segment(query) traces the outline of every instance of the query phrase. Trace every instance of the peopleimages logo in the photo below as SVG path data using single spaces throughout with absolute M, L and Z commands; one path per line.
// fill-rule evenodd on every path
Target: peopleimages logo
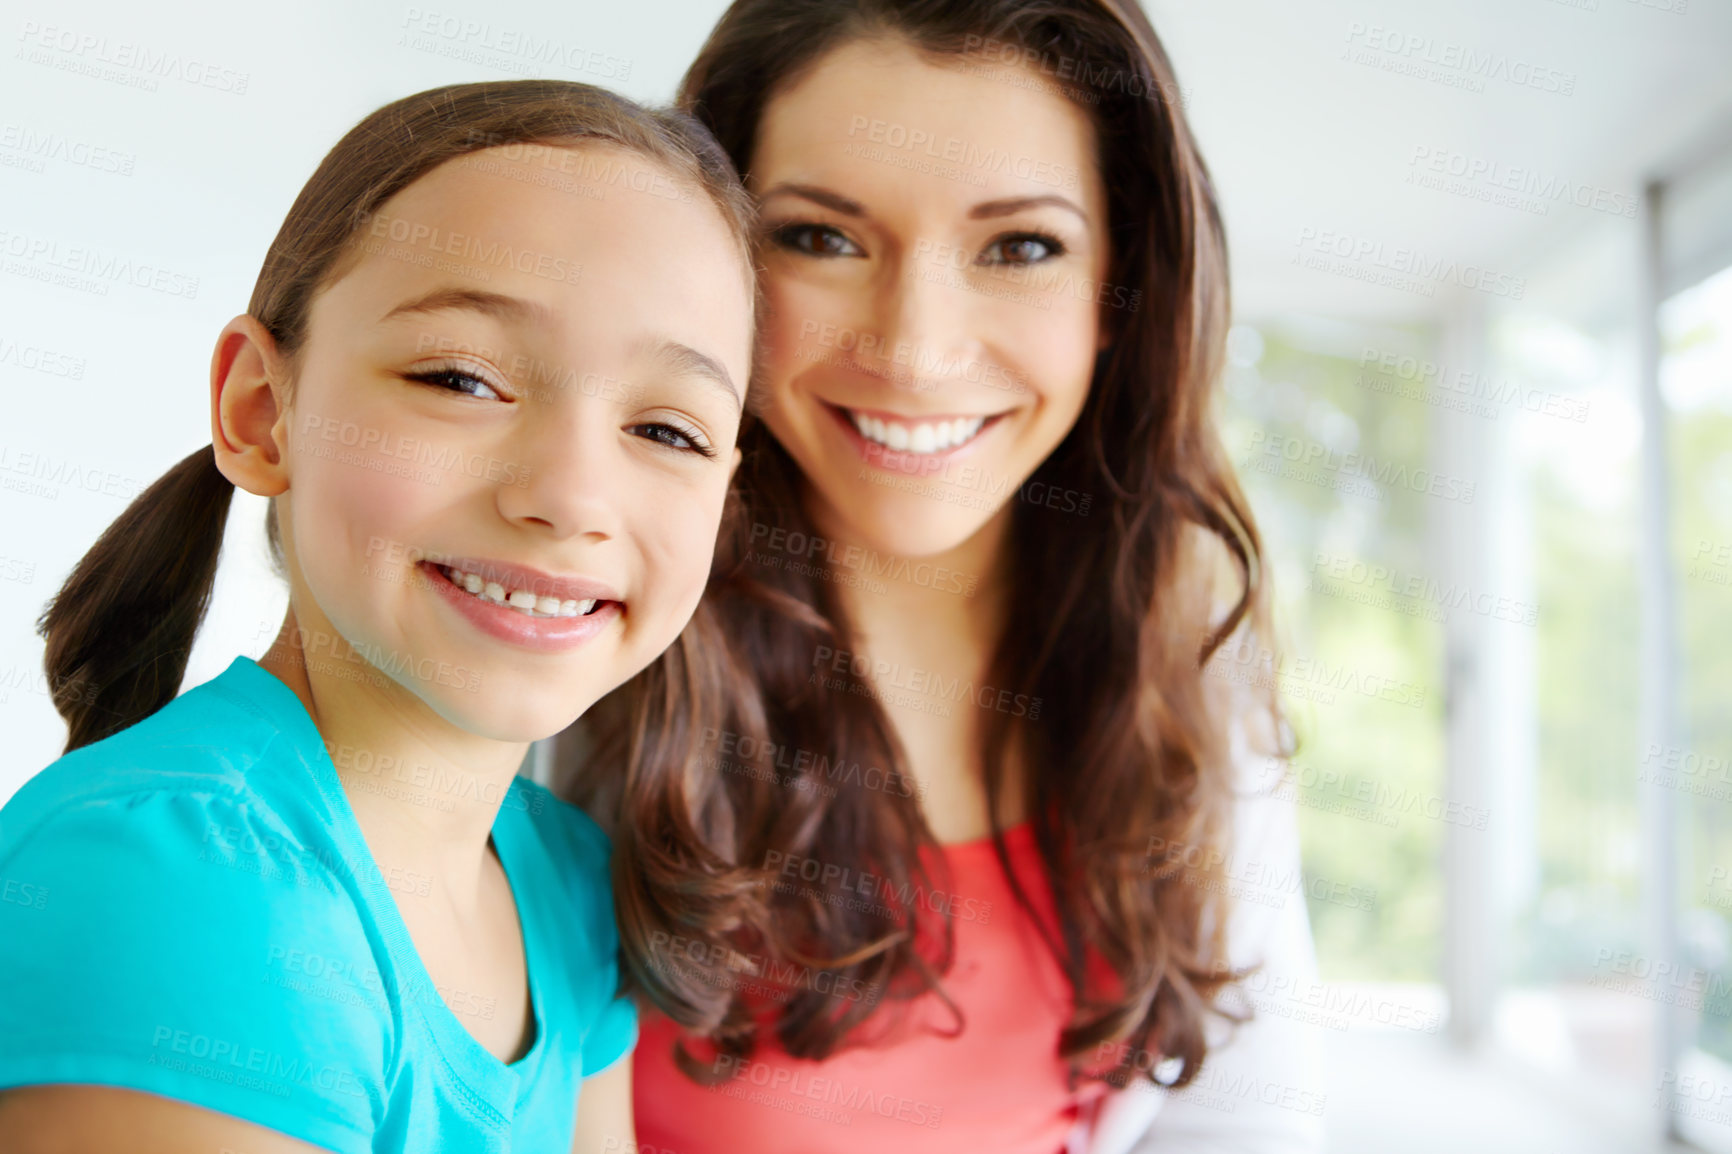
M 1474 482 L 1423 468 L 1413 468 L 1389 459 L 1380 460 L 1371 456 L 1335 450 L 1314 441 L 1253 429 L 1250 439 L 1250 454 L 1241 467 L 1262 472 L 1280 472 L 1274 466 L 1284 463 L 1302 470 L 1318 470 L 1321 474 L 1358 479 L 1386 489 L 1401 489 L 1467 504 L 1472 503 L 1476 489 Z
M 1438 284 L 1449 284 L 1503 298 L 1522 300 L 1525 293 L 1525 278 L 1427 254 L 1409 246 L 1387 246 L 1383 241 L 1339 231 L 1305 226 L 1299 231 L 1292 263 L 1430 296 Z
M 245 95 L 250 81 L 250 73 L 201 60 L 172 51 L 79 30 L 25 20 L 17 38 L 24 46 L 18 58 L 79 74 L 117 82 L 147 91 L 158 91 L 160 80 L 177 80 L 192 86 L 237 95 Z
M 1358 363 L 1362 373 L 1357 383 L 1363 387 L 1496 420 L 1498 407 L 1519 408 L 1524 412 L 1582 423 L 1587 420 L 1591 403 L 1585 399 L 1528 386 L 1400 352 L 1365 346 Z
M 0 124 L 0 151 L 17 153 L 30 162 L 33 171 L 43 171 L 46 161 L 53 160 L 75 167 L 123 176 L 132 176 L 137 159 L 136 154 L 106 147 L 51 131 L 43 131 L 13 123 Z
M 1482 92 L 1486 81 L 1500 81 L 1556 95 L 1573 96 L 1577 75 L 1491 50 L 1485 50 L 1419 33 L 1354 21 L 1347 26 L 1348 58 L 1356 63 L 1373 65 L 1392 72 L 1406 73 L 1421 79 L 1446 80 L 1454 86 Z
M 199 277 L 88 244 L 63 244 L 58 238 L 0 230 L 0 256 L 7 258 L 6 273 L 106 296 L 110 285 L 123 284 L 191 301 L 198 296 Z
M 1412 150 L 1406 182 L 1481 199 L 1545 215 L 1548 204 L 1563 201 L 1583 209 L 1631 219 L 1636 216 L 1639 199 L 1634 193 L 1612 191 L 1589 183 L 1572 181 L 1528 166 L 1516 166 L 1447 148 L 1419 145 Z
M 851 116 L 848 137 L 863 137 L 867 142 L 957 165 L 981 173 L 1006 173 L 1053 187 L 1076 188 L 1079 184 L 1078 168 L 994 148 L 987 148 L 955 136 L 939 137 L 928 129 L 856 115 Z

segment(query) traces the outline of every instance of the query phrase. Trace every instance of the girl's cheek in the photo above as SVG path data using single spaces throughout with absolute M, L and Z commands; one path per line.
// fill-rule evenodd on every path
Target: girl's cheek
M 720 485 L 710 484 L 701 491 L 667 495 L 664 502 L 639 508 L 641 551 L 645 567 L 642 576 L 645 596 L 657 615 L 665 613 L 681 627 L 701 598 L 708 581 L 725 491 Z M 677 629 L 669 631 L 670 640 Z
M 414 526 L 425 522 L 434 504 L 435 485 L 429 480 L 387 475 L 362 463 L 335 458 L 321 461 L 303 477 L 296 477 L 297 547 L 303 570 L 323 586 L 318 592 L 325 597 L 371 601 L 371 593 L 381 593 L 395 569 L 401 569 L 405 548 L 416 544 Z

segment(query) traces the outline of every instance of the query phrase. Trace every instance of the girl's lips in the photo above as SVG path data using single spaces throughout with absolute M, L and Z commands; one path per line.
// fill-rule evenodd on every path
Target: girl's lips
M 442 564 L 422 560 L 418 566 L 436 593 L 479 630 L 496 639 L 538 652 L 563 652 L 579 647 L 613 624 L 624 610 L 620 600 L 598 600 L 592 613 L 574 617 L 533 617 L 519 610 L 478 597 L 453 584 Z
M 894 450 L 862 435 L 850 414 L 854 412 L 890 418 L 895 414 L 882 414 L 874 410 L 850 410 L 829 402 L 820 401 L 864 463 L 891 473 L 908 476 L 927 476 L 935 472 L 931 463 L 946 463 L 969 456 L 989 436 L 993 429 L 1009 413 L 999 413 L 986 417 L 979 431 L 963 444 L 942 450 L 922 453 Z

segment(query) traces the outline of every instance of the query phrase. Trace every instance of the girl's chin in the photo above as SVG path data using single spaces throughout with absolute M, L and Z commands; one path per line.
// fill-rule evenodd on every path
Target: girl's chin
M 586 696 L 580 704 L 569 701 L 539 703 L 506 693 L 472 693 L 439 686 L 439 697 L 430 703 L 436 711 L 468 734 L 490 740 L 511 743 L 527 743 L 552 737 L 570 726 L 594 702 Z

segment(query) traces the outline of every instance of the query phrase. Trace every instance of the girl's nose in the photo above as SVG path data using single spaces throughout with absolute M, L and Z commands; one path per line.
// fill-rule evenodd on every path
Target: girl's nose
M 578 403 L 544 410 L 526 421 L 525 428 L 511 443 L 515 460 L 502 464 L 495 479 L 498 509 L 507 520 L 537 529 L 558 538 L 588 537 L 598 541 L 614 538 L 620 532 L 622 485 L 630 483 L 619 459 L 618 431 L 602 413 L 603 405 Z

